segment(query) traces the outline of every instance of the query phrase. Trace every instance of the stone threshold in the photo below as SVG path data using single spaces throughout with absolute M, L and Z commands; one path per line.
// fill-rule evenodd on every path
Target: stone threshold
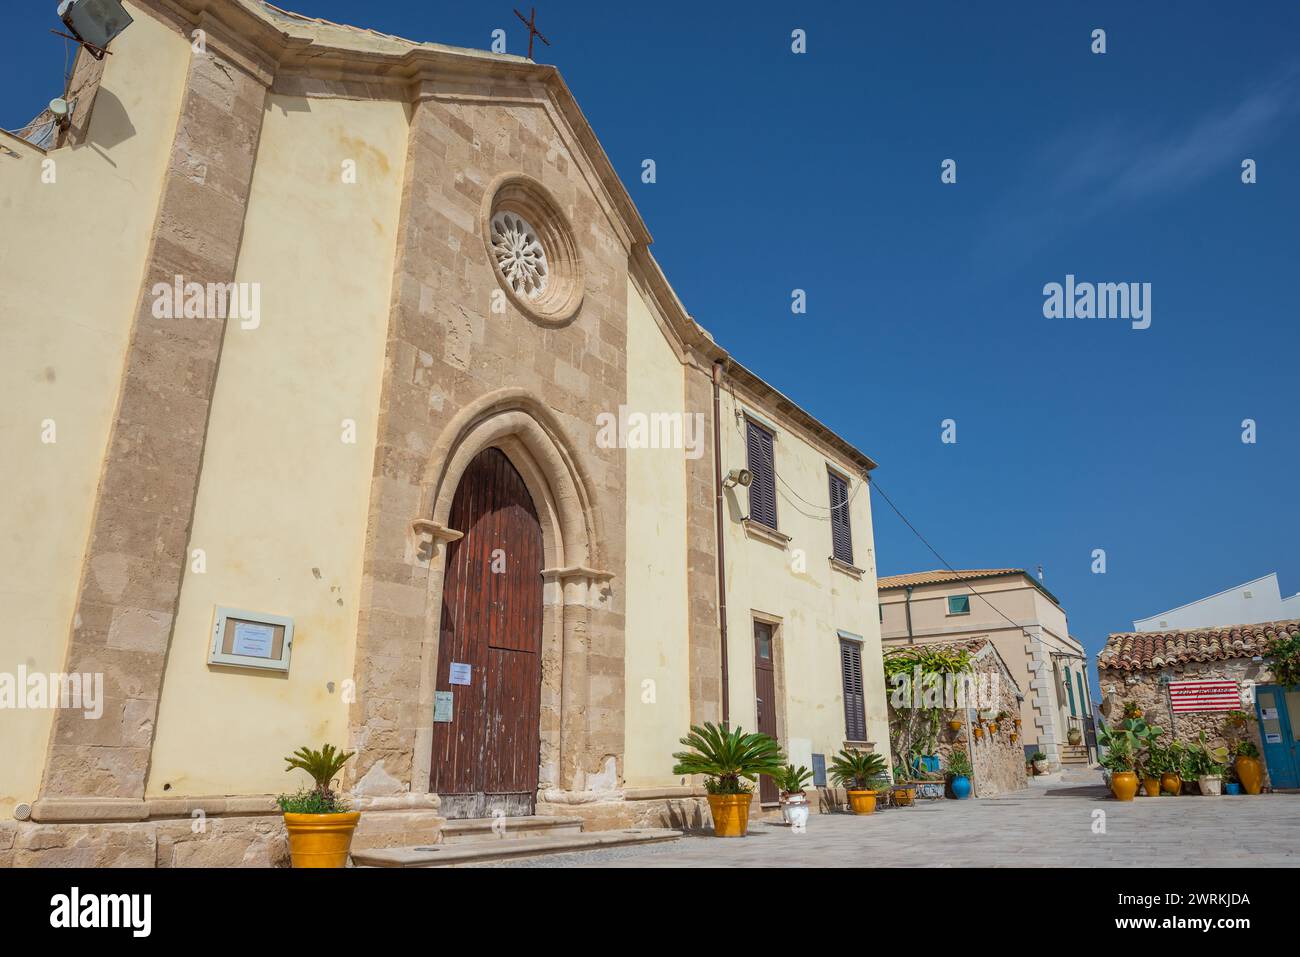
M 617 830 L 496 840 L 359 851 L 352 852 L 353 865 L 361 867 L 411 868 L 452 866 L 620 846 L 652 844 L 679 840 L 683 834 L 675 830 L 652 828 L 628 828 Z
M 107 798 L 40 798 L 31 805 L 30 820 L 39 823 L 87 823 L 138 822 L 190 817 L 196 810 L 207 816 L 252 816 L 277 815 L 281 813 L 274 794 L 253 795 L 178 797 L 160 797 L 137 799 Z M 395 796 L 371 797 L 349 797 L 352 809 L 364 812 L 389 811 L 438 810 L 441 801 L 436 794 L 407 794 Z

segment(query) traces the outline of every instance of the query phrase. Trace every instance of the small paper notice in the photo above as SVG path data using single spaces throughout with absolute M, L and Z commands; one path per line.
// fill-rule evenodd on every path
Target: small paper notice
M 249 622 L 237 621 L 234 626 L 232 653 L 236 655 L 259 658 L 271 658 L 275 632 L 274 626 Z
M 450 662 L 449 676 L 450 684 L 467 686 L 471 684 L 472 665 L 466 663 Z
M 435 723 L 448 723 L 452 721 L 452 712 L 454 700 L 454 691 L 435 691 L 435 698 L 434 715 L 433 719 Z

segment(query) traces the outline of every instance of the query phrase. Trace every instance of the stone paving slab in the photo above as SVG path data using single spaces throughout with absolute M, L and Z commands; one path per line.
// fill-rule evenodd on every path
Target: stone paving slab
M 668 867 L 1146 867 L 1300 866 L 1300 793 L 1214 798 L 1197 796 L 1142 798 L 1129 802 L 1116 802 L 1102 785 L 1066 778 L 999 798 L 939 801 L 865 816 L 813 815 L 804 834 L 767 822 L 753 823 L 746 839 L 722 839 L 692 834 L 668 846 L 623 848 L 501 863 L 496 866 Z M 1094 825 L 1104 821 L 1105 833 L 1094 833 Z M 1095 771 L 1085 780 L 1100 781 Z

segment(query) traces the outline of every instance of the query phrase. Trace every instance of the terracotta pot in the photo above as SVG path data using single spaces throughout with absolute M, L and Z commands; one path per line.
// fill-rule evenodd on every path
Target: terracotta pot
M 990 733 L 995 735 L 998 731 L 998 727 L 999 727 L 997 722 L 992 722 L 989 727 Z
M 1146 796 L 1153 797 L 1158 797 L 1160 794 L 1160 779 L 1157 777 L 1150 777 L 1144 776 L 1142 779 L 1143 788 Z
M 715 837 L 742 837 L 746 835 L 752 794 L 708 794 L 708 801 L 712 816 Z
M 1022 719 L 1016 718 L 1014 722 L 1015 727 L 1018 729 L 1022 727 Z
M 948 725 L 951 731 L 955 732 L 959 732 L 962 727 L 962 721 L 953 720 L 948 722 Z
M 973 730 L 974 737 L 977 739 L 981 739 L 983 735 L 983 729 L 979 727 L 975 727 Z
M 894 802 L 896 806 L 903 807 L 912 805 L 916 791 L 914 787 L 908 786 L 894 791 Z
M 876 792 L 869 790 L 848 790 L 847 795 L 853 813 L 860 815 L 873 814 L 876 806 Z
M 1259 759 L 1238 755 L 1234 762 L 1237 775 L 1246 794 L 1257 795 L 1261 793 L 1263 780 L 1263 769 Z
M 1133 801 L 1138 788 L 1138 779 L 1136 773 L 1129 771 L 1123 772 L 1112 772 L 1110 782 L 1111 789 L 1115 798 L 1121 801 Z
M 1160 782 L 1161 789 L 1175 795 L 1181 794 L 1182 786 L 1182 781 L 1180 776 L 1175 773 L 1166 773 L 1161 775 Z
M 293 868 L 346 868 L 352 836 L 360 817 L 360 811 L 328 814 L 307 814 L 283 813 Z

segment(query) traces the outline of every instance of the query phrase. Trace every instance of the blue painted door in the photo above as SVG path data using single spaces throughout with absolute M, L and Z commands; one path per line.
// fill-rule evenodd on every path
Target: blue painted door
M 1300 788 L 1300 753 L 1297 749 L 1297 741 L 1300 737 L 1300 689 L 1269 685 L 1257 687 L 1256 706 L 1263 746 L 1263 753 L 1272 788 Z

